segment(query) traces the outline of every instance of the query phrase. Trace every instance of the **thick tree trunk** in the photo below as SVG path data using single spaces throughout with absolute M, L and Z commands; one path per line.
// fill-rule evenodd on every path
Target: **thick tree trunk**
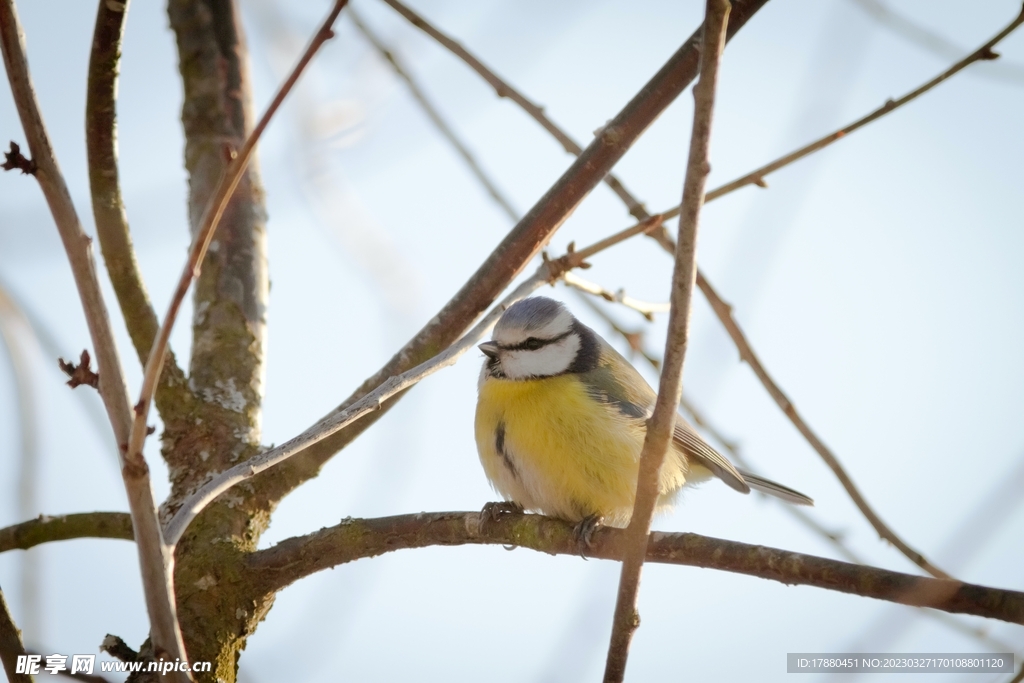
M 197 398 L 194 414 L 179 424 L 169 425 L 163 437 L 165 457 L 171 469 L 172 493 L 164 507 L 175 509 L 183 496 L 208 476 L 253 455 L 260 443 L 268 289 L 264 196 L 254 158 L 230 202 L 204 262 L 194 295 L 193 344 L 188 385 Z M 221 174 L 252 128 L 254 117 L 248 57 L 239 10 L 234 0 L 169 0 L 168 13 L 176 36 L 184 94 L 182 117 L 186 140 L 185 161 L 189 176 L 189 216 L 193 235 Z M 255 600 L 243 567 L 244 555 L 254 549 L 269 520 L 270 505 L 246 487 L 238 487 L 198 518 L 178 547 L 176 572 L 180 621 L 192 661 L 214 661 L 213 672 L 198 676 L 199 680 L 234 682 L 239 652 L 272 603 L 272 596 Z

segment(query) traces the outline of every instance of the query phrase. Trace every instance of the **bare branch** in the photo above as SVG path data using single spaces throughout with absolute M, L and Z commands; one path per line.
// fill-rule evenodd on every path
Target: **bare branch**
M 444 308 L 380 370 L 364 382 L 336 411 L 344 409 L 389 378 L 399 374 L 432 357 L 458 339 L 526 266 L 581 201 L 605 176 L 626 151 L 655 119 L 694 78 L 698 64 L 698 35 L 694 33 L 610 123 L 496 248 Z M 317 474 L 324 463 L 368 427 L 393 404 L 393 399 L 373 416 L 314 445 L 262 484 L 264 493 L 275 501 Z M 768 0 L 736 0 L 729 27 L 729 36 L 734 35 Z
M 1024 592 L 980 586 L 953 580 L 916 576 L 783 550 L 692 534 L 653 532 L 647 548 L 647 561 L 719 570 L 748 575 L 792 585 L 812 586 L 911 606 L 930 607 L 947 612 L 970 614 L 1024 625 Z M 300 537 L 289 538 L 272 547 L 252 554 L 247 561 L 263 591 L 275 592 L 302 578 L 330 567 L 403 549 L 481 544 L 515 546 L 551 554 L 578 555 L 579 549 L 570 523 L 536 514 L 507 514 L 480 526 L 480 512 L 442 512 L 412 514 L 374 519 L 344 519 L 340 524 Z M 588 557 L 621 561 L 625 545 L 625 530 L 603 528 L 595 531 Z
M 103 258 L 127 328 L 140 361 L 146 362 L 158 329 L 158 321 L 143 280 L 133 247 L 120 187 L 117 154 L 116 100 L 123 32 L 129 3 L 101 1 L 98 6 L 89 64 L 86 109 L 86 140 L 93 213 Z M 178 403 L 189 394 L 183 373 L 169 353 L 159 393 L 177 392 Z M 160 401 L 165 412 L 170 406 L 172 401 Z
M 491 197 L 515 223 L 521 218 L 510 202 L 485 173 L 472 153 L 440 113 L 437 108 L 426 95 L 423 89 L 414 78 L 393 49 L 387 46 L 366 24 L 351 7 L 347 14 L 360 32 L 392 68 L 398 77 L 404 81 L 414 98 L 440 133 L 456 151 L 466 164 L 470 171 Z
M 625 547 L 604 678 L 605 683 L 619 683 L 624 679 L 631 640 L 639 624 L 637 602 L 642 566 L 646 556 L 652 519 L 660 494 L 660 472 L 672 439 L 679 402 L 681 398 L 683 365 L 688 344 L 692 297 L 697 270 L 696 261 L 697 236 L 706 181 L 710 171 L 710 140 L 718 75 L 731 6 L 729 0 L 707 0 L 701 48 L 700 78 L 694 88 L 695 108 L 682 199 L 673 277 L 667 339 L 657 399 L 647 427 L 640 459 L 635 500 L 630 522 L 625 532 Z
M 649 321 L 653 321 L 655 313 L 669 312 L 670 307 L 669 303 L 658 303 L 642 301 L 626 295 L 624 288 L 613 293 L 602 286 L 571 273 L 567 273 L 562 277 L 565 284 L 578 291 L 602 298 L 606 301 L 620 304 L 641 314 Z
M 20 631 L 15 624 L 3 595 L 2 589 L 0 589 L 0 655 L 9 683 L 32 683 L 33 679 L 31 675 L 16 673 L 18 657 L 26 654 Z
M 90 239 L 83 230 L 59 167 L 43 121 L 28 68 L 23 34 L 13 0 L 0 0 L 0 44 L 13 96 L 37 171 L 35 175 L 50 208 L 66 251 L 85 314 L 99 368 L 99 389 L 118 443 L 123 444 L 129 440 L 131 421 L 128 393 L 110 321 L 100 288 Z M 177 620 L 173 584 L 173 556 L 163 543 L 147 465 L 140 448 L 134 453 L 121 453 L 121 469 L 134 524 L 138 534 L 137 542 L 144 592 L 154 641 L 161 656 L 187 660 Z
M 99 538 L 129 540 L 134 540 L 131 517 L 128 513 L 118 512 L 91 512 L 54 516 L 40 515 L 38 518 L 0 529 L 0 553 L 16 549 L 25 550 L 44 543 L 82 538 Z

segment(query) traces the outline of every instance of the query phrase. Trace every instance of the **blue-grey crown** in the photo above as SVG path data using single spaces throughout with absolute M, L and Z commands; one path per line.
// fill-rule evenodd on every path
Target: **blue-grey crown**
M 567 311 L 565 305 L 555 300 L 545 297 L 533 297 L 516 302 L 506 309 L 496 325 L 495 331 L 510 329 L 524 330 L 528 332 L 542 328 L 560 314 Z

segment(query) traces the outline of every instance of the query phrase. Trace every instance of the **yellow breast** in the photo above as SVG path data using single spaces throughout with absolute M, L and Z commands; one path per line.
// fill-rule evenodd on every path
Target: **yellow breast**
M 488 378 L 481 384 L 476 416 L 476 438 L 482 464 L 489 479 L 499 493 L 529 509 L 572 521 L 578 521 L 593 514 L 604 516 L 607 524 L 622 525 L 628 522 L 634 499 L 639 457 L 645 434 L 643 421 L 625 416 L 612 406 L 594 400 L 576 376 L 567 374 L 538 380 L 516 381 Z M 668 493 L 677 490 L 684 482 L 681 460 L 671 456 L 662 473 L 662 492 Z

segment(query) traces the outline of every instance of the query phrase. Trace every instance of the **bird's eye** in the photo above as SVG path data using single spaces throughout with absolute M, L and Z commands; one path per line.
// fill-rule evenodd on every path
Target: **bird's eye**
M 527 339 L 524 343 L 524 347 L 529 350 L 535 350 L 539 349 L 544 346 L 544 342 L 540 339 L 531 337 Z

